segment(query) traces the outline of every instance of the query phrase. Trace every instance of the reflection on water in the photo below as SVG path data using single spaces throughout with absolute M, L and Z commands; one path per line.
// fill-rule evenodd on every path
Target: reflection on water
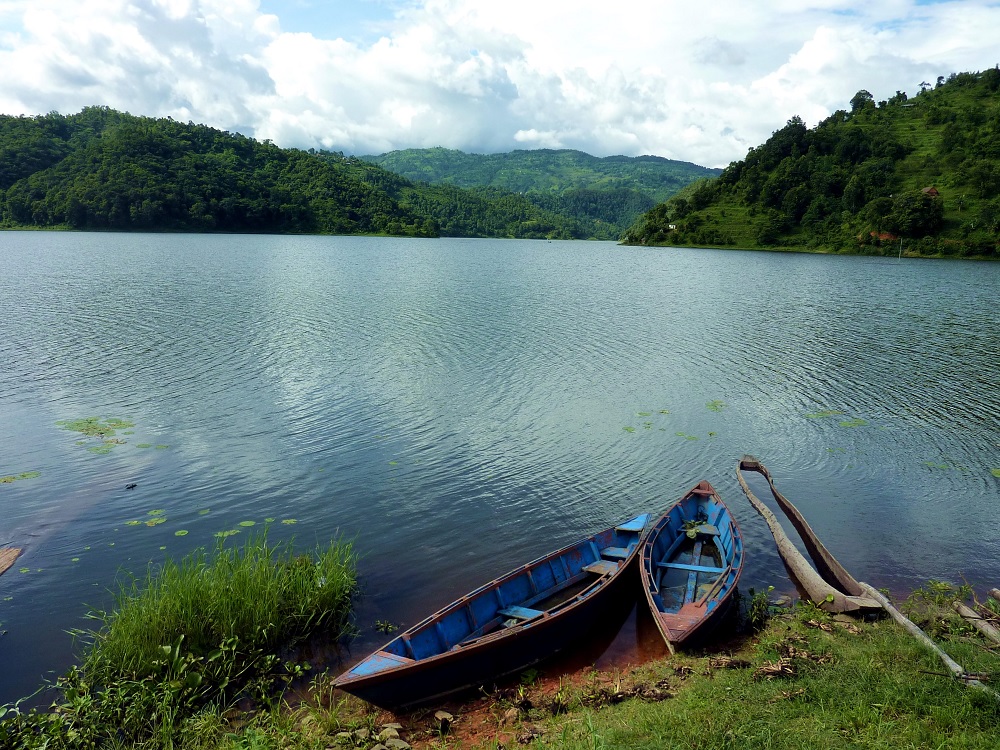
M 26 554 L 0 581 L 0 702 L 34 691 L 44 673 L 65 668 L 74 648 L 65 630 L 84 625 L 85 605 L 106 606 L 117 575 L 218 542 L 215 534 L 231 529 L 236 543 L 254 527 L 307 548 L 340 535 L 353 540 L 362 556 L 356 656 L 386 639 L 372 628 L 376 619 L 410 625 L 468 590 L 541 554 L 641 511 L 661 511 L 702 478 L 713 482 L 741 522 L 747 554 L 743 586 L 788 588 L 767 528 L 741 496 L 733 471 L 742 453 L 758 455 L 837 557 L 860 579 L 902 590 L 933 576 L 995 585 L 1000 578 L 1000 515 L 996 512 L 1000 398 L 1000 265 L 623 247 L 606 243 L 184 235 L 0 233 L 0 382 L 2 475 L 39 471 L 40 477 L 0 485 L 0 545 L 25 546 Z M 92 416 L 127 419 L 135 425 L 107 455 L 92 454 L 56 421 Z M 159 510 L 163 523 L 126 525 Z

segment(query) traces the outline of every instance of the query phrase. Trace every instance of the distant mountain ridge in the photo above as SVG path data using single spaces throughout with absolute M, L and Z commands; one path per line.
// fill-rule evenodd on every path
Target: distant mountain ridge
M 561 194 L 575 190 L 632 190 L 645 194 L 657 202 L 665 200 L 682 188 L 697 180 L 718 176 L 723 171 L 656 156 L 619 156 L 597 157 L 577 150 L 565 149 L 518 150 L 492 154 L 474 154 L 437 147 L 425 149 L 410 149 L 359 157 L 415 181 L 452 184 L 461 187 L 490 187 L 521 193 L 535 192 Z
M 534 149 L 492 154 L 473 154 L 441 147 L 424 149 L 410 149 L 359 157 L 415 182 L 458 187 L 473 191 L 494 190 L 521 195 L 540 209 L 569 217 L 586 229 L 588 238 L 617 239 L 645 212 L 692 183 L 717 176 L 722 171 L 656 156 L 627 157 L 623 156 L 597 157 L 577 150 Z

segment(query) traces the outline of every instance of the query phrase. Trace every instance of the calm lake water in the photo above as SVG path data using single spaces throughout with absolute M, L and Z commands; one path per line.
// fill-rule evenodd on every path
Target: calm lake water
M 641 511 L 661 511 L 703 477 L 717 487 L 741 523 L 749 556 L 742 586 L 790 588 L 766 527 L 741 494 L 733 470 L 742 453 L 756 454 L 846 567 L 862 580 L 901 592 L 932 578 L 1000 586 L 1000 433 L 1000 264 L 624 247 L 608 243 L 312 237 L 149 235 L 4 232 L 0 242 L 0 475 L 41 474 L 0 486 L 0 545 L 26 548 L 0 585 L 0 702 L 16 700 L 67 667 L 74 654 L 69 629 L 87 627 L 87 606 L 107 606 L 117 576 L 216 543 L 216 532 L 239 529 L 231 544 L 269 523 L 271 540 L 290 538 L 305 550 L 339 535 L 352 539 L 362 557 L 356 657 L 386 639 L 372 628 L 377 619 L 407 626 L 488 579 L 551 549 Z M 91 416 L 130 419 L 135 425 L 107 455 L 56 423 Z

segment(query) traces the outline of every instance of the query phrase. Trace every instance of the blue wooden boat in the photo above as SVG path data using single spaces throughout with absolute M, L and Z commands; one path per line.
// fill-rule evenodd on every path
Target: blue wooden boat
M 744 557 L 742 537 L 734 518 L 714 488 L 706 481 L 701 481 L 653 524 L 641 547 L 640 572 L 643 589 L 658 628 L 672 653 L 683 644 L 691 644 L 699 633 L 705 634 L 722 616 L 731 604 L 742 569 Z
M 487 685 L 504 676 L 516 673 L 583 640 L 596 624 L 635 602 L 635 569 L 641 537 L 650 516 L 643 514 L 534 560 L 470 592 L 409 629 L 340 675 L 333 685 L 380 707 L 396 711 L 408 710 L 440 700 L 450 694 Z

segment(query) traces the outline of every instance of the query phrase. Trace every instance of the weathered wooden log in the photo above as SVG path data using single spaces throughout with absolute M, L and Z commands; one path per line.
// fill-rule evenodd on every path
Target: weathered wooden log
M 12 566 L 22 551 L 20 548 L 0 548 L 0 575 L 1 575 Z
M 999 602 L 1000 602 L 1000 589 L 996 588 L 992 588 L 994 589 L 990 589 L 989 594 L 990 597 Z
M 744 456 L 740 463 L 741 469 L 759 472 L 767 480 L 773 497 L 782 511 L 789 519 L 799 535 L 819 574 L 828 583 L 848 595 L 859 596 L 861 592 L 858 582 L 836 559 L 823 544 L 798 509 L 778 491 L 768 470 L 761 462 L 750 456 Z
M 983 690 L 1000 701 L 1000 695 L 978 680 L 969 676 L 962 666 L 957 663 L 914 623 L 893 606 L 883 594 L 864 582 L 859 582 L 862 591 L 871 598 L 876 600 L 891 617 L 895 621 L 940 658 L 953 677 L 973 687 Z
M 971 624 L 985 636 L 994 642 L 1000 644 L 1000 631 L 979 614 L 959 601 L 953 601 L 953 607 L 965 620 Z
M 785 513 L 801 519 L 801 534 L 812 537 L 812 542 L 806 549 L 821 549 L 828 561 L 827 567 L 840 569 L 845 577 L 854 583 L 855 594 L 846 593 L 823 578 L 805 559 L 787 536 L 774 514 L 751 491 L 742 474 L 743 469 L 760 473 L 766 477 L 777 500 L 778 494 L 764 465 L 752 457 L 746 456 L 737 465 L 737 477 L 741 487 L 753 506 L 766 522 L 774 538 L 780 555 L 789 571 L 813 603 L 826 611 L 840 613 L 880 609 L 878 601 L 863 595 L 859 585 L 823 546 L 794 506 L 783 496 L 779 502 Z

